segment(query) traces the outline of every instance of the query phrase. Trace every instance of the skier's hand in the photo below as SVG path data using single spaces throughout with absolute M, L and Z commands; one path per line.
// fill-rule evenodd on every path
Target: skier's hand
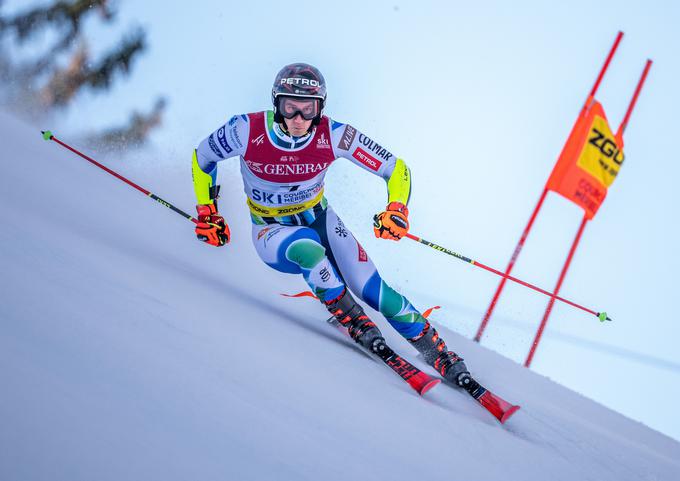
M 215 204 L 200 204 L 196 206 L 198 214 L 198 222 L 196 225 L 195 232 L 198 239 L 214 246 L 222 246 L 230 241 L 230 230 L 223 217 L 217 211 Z
M 408 214 L 408 209 L 404 204 L 397 202 L 390 202 L 385 211 L 374 216 L 374 232 L 376 237 L 398 241 L 405 236 L 409 229 Z

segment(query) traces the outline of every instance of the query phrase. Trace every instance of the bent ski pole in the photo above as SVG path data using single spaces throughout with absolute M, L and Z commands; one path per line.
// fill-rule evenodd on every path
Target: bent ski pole
M 496 274 L 502 277 L 530 288 L 543 294 L 589 313 L 597 317 L 602 322 L 607 321 L 611 321 L 606 312 L 597 312 L 556 295 L 538 287 L 497 270 L 488 266 L 445 248 L 416 236 L 407 233 L 406 237 L 427 246 L 471 264 L 482 268 L 488 271 Z
M 157 202 L 179 214 L 191 221 L 195 223 L 198 223 L 197 219 L 181 210 L 170 203 L 166 201 L 110 169 L 84 154 L 58 139 L 49 131 L 41 131 L 45 140 L 51 140 L 55 142 L 93 164 L 138 190 Z

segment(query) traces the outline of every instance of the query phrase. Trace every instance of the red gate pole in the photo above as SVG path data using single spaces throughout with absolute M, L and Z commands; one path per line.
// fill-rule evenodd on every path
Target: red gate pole
M 622 137 L 638 98 L 652 64 L 652 60 L 648 59 L 642 73 L 623 119 L 619 126 L 615 138 L 622 143 Z M 553 307 L 556 298 L 552 297 L 549 302 L 537 333 L 525 362 L 525 367 L 529 367 L 532 361 Z M 583 220 L 570 251 L 557 284 L 553 292 L 554 297 L 558 294 L 569 267 L 575 251 L 587 222 L 587 218 L 584 214 Z M 596 84 L 602 79 L 600 75 Z M 620 39 L 621 31 L 617 41 Z M 608 58 L 607 65 L 610 59 Z
M 584 109 L 589 109 L 594 99 L 596 93 L 607 69 L 614 55 L 623 36 L 623 32 L 619 31 L 616 38 L 614 43 L 607 57 L 592 89 L 585 104 L 584 105 Z
M 489 306 L 474 338 L 475 342 L 480 342 L 495 307 L 507 280 L 521 251 L 548 192 L 547 186 L 544 190 L 517 245 L 516 246 L 510 261 L 507 266 L 505 272 L 505 276 L 500 282 Z M 591 108 L 596 93 L 623 36 L 623 32 L 619 31 L 594 84 L 580 112 L 579 116 L 583 115 Z
M 646 63 L 645 67 L 641 76 L 638 83 L 633 96 L 630 102 L 626 113 L 618 129 L 616 136 L 617 139 L 620 139 L 624 132 L 626 128 L 631 114 L 634 108 L 641 90 L 652 64 L 652 60 L 648 59 Z
M 545 187 L 540 198 L 520 239 L 505 270 L 505 277 L 502 278 L 482 321 L 474 338 L 475 342 L 480 342 L 482 336 L 501 293 L 507 280 L 507 276 L 510 274 L 527 238 L 540 209 L 549 191 Z
M 554 296 L 558 295 L 567 272 L 583 232 L 588 220 L 587 216 L 585 213 L 583 219 L 572 245 L 564 265 L 557 283 L 553 292 L 553 296 L 550 300 L 536 335 L 533 342 L 529 353 L 524 364 L 525 367 L 529 368 L 542 335 L 553 307 L 555 300 Z

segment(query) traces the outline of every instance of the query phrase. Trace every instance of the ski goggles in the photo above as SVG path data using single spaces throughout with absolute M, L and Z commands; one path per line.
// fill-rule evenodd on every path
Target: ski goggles
M 311 120 L 318 116 L 320 111 L 320 100 L 317 98 L 305 98 L 280 96 L 279 99 L 279 104 L 278 109 L 282 116 L 287 119 L 292 119 L 299 114 L 306 120 Z

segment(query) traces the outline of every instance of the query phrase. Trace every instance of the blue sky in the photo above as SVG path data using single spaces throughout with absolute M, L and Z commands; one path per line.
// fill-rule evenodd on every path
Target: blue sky
M 568 306 L 557 305 L 532 369 L 680 440 L 680 421 L 675 412 L 675 399 L 680 392 L 680 329 L 675 311 L 676 276 L 680 269 L 676 147 L 680 68 L 680 6 L 675 2 L 483 2 L 354 2 L 235 2 L 199 1 L 175 5 L 153 0 L 144 2 L 120 2 L 116 26 L 87 25 L 102 50 L 129 26 L 140 25 L 148 30 L 149 49 L 135 66 L 131 78 L 118 82 L 109 97 L 82 95 L 73 107 L 55 119 L 51 130 L 68 132 L 123 122 L 131 108 L 149 109 L 159 93 L 170 98 L 164 124 L 153 136 L 151 147 L 135 157 L 159 170 L 156 189 L 162 197 L 162 169 L 187 169 L 191 148 L 232 115 L 269 108 L 271 82 L 278 68 L 295 60 L 312 63 L 323 71 L 329 87 L 327 115 L 360 128 L 408 162 L 413 172 L 414 192 L 410 207 L 413 233 L 502 270 L 506 264 L 584 100 L 619 29 L 626 33 L 598 94 L 614 129 L 619 124 L 647 57 L 655 61 L 626 133 L 626 161 L 598 216 L 587 227 L 561 294 L 596 310 L 607 310 L 616 322 L 606 325 Z M 383 183 L 348 164 L 338 163 L 328 177 L 328 198 L 372 256 L 387 279 L 423 308 L 435 303 L 445 306 L 435 319 L 471 337 L 497 285 L 497 277 L 412 243 L 389 245 L 371 238 L 370 219 L 385 201 Z M 513 274 L 548 289 L 553 286 L 582 216 L 578 208 L 557 196 L 550 195 Z M 521 287 L 508 286 L 482 343 L 521 363 L 547 300 Z M 219 170 L 224 188 L 242 189 L 234 161 Z M 188 179 L 185 206 L 193 202 Z

